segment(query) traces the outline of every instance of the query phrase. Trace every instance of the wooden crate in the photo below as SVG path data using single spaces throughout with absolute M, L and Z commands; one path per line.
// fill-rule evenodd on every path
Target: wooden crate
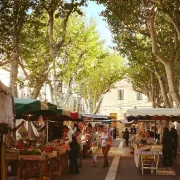
M 45 157 L 40 155 L 18 155 L 18 160 L 22 160 L 20 159 L 27 160 L 36 160 L 40 161 L 45 160 Z
M 10 152 L 6 153 L 6 160 L 9 161 L 14 161 L 18 160 L 18 153 L 16 152 Z
M 21 160 L 21 159 L 26 160 L 37 160 L 42 161 L 48 158 L 53 158 L 57 156 L 55 152 L 51 152 L 53 153 L 43 153 L 40 155 L 18 155 L 18 159 Z

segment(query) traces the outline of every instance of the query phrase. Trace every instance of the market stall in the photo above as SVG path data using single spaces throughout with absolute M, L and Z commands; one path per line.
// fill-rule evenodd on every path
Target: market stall
M 6 157 L 5 155 L 6 151 L 6 147 L 5 143 L 6 139 L 6 136 L 8 132 L 8 128 L 14 128 L 14 114 L 13 97 L 11 96 L 11 92 L 9 88 L 7 87 L 0 81 L 0 179 L 3 180 L 7 180 L 7 174 Z
M 59 176 L 63 173 L 67 171 L 67 166 L 68 158 L 67 154 L 68 146 L 62 144 L 61 141 L 50 142 L 42 140 L 45 138 L 42 138 L 43 134 L 46 136 L 48 133 L 48 122 L 51 120 L 55 120 L 62 123 L 65 119 L 70 120 L 71 118 L 65 115 L 57 115 L 57 106 L 47 102 L 42 102 L 38 100 L 34 99 L 23 99 L 15 98 L 15 105 L 16 117 L 17 123 L 20 118 L 25 120 L 28 122 L 28 126 L 25 127 L 25 123 L 18 123 L 16 128 L 13 129 L 20 134 L 21 131 L 21 137 L 17 139 L 11 145 L 7 150 L 6 155 L 7 164 L 13 161 L 13 166 L 11 166 L 11 171 L 15 170 L 17 174 L 17 180 L 20 180 L 26 178 L 36 178 L 41 179 L 44 177 L 48 177 L 51 179 L 53 175 L 59 175 Z
M 133 121 L 137 121 L 138 123 L 138 132 L 134 140 L 134 159 L 137 167 L 141 168 L 142 174 L 144 165 L 142 157 L 145 157 L 146 162 L 151 155 L 152 159 L 151 158 L 150 162 L 154 161 L 155 155 L 159 158 L 156 158 L 156 163 L 158 163 L 158 166 L 152 166 L 151 162 L 150 164 L 147 168 L 151 169 L 155 169 L 157 174 L 164 174 L 175 175 L 175 171 L 171 170 L 167 170 L 163 169 L 163 165 L 161 163 L 162 161 L 158 159 L 164 158 L 162 156 L 162 141 L 163 127 L 168 127 L 169 129 L 172 125 L 171 121 L 179 121 L 180 119 L 180 109 L 168 109 L 154 108 L 150 109 L 149 108 L 145 109 L 131 109 L 127 110 L 126 117 L 129 122 Z M 149 125 L 150 129 L 147 128 Z

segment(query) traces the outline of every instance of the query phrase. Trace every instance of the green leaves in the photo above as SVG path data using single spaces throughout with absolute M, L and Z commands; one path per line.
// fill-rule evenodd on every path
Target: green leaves
M 180 67 L 178 62 L 180 49 L 180 25 L 179 27 L 180 19 L 180 8 L 180 1 L 176 0 L 171 1 L 167 0 L 163 1 L 149 1 L 133 0 L 129 1 L 119 0 L 114 1 L 104 0 L 98 0 L 96 1 L 105 5 L 106 9 L 102 14 L 106 18 L 114 37 L 114 40 L 117 45 L 116 49 L 125 57 L 129 60 L 127 66 L 128 66 L 127 73 L 132 83 L 135 90 L 143 93 L 149 95 L 147 82 L 153 83 L 149 81 L 150 79 L 150 74 L 158 73 L 158 74 L 164 81 L 166 86 L 165 89 L 165 93 L 168 93 L 168 90 L 173 92 L 177 89 L 176 85 L 179 81 L 179 71 Z M 179 101 L 180 100 L 176 101 L 178 94 L 173 97 L 174 102 L 179 106 Z M 169 71 L 174 72 L 175 75 L 169 75 L 167 69 L 172 69 Z M 158 82 L 156 78 L 153 82 L 155 83 L 158 89 Z M 167 63 L 172 64 L 168 67 Z M 172 84 L 174 80 L 176 83 Z

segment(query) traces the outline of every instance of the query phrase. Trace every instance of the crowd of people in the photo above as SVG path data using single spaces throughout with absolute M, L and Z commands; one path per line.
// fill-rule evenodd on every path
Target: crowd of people
M 102 150 L 104 159 L 104 163 L 102 166 L 103 168 L 108 167 L 108 153 L 112 144 L 112 139 L 113 139 L 112 135 L 108 129 L 106 125 L 99 125 L 98 127 L 94 127 L 90 124 L 88 124 L 85 129 L 81 130 L 81 129 L 77 127 L 73 130 L 66 125 L 63 125 L 62 129 L 63 131 L 63 135 L 64 143 L 65 145 L 69 145 L 69 165 L 70 169 L 69 173 L 72 174 L 79 174 L 79 169 L 82 165 L 82 157 L 85 153 L 90 154 L 91 154 L 92 158 L 92 165 L 94 168 L 97 164 L 97 155 L 98 151 Z M 83 146 L 83 142 L 85 142 L 84 144 Z
M 151 144 L 157 143 L 158 144 L 162 144 L 163 163 L 164 167 L 167 168 L 171 169 L 172 167 L 172 159 L 176 159 L 178 146 L 178 135 L 177 131 L 174 126 L 169 130 L 170 129 L 166 127 L 162 128 L 163 132 L 161 134 L 161 128 L 152 130 L 147 130 L 147 132 L 144 130 L 137 133 L 137 129 L 133 126 L 130 130 L 127 129 L 127 127 L 123 133 L 123 138 L 125 141 L 126 146 L 129 146 L 129 142 L 130 136 L 134 136 L 133 142 L 136 139 L 138 139 L 140 144 L 142 144 L 146 145 L 147 143 L 147 142 Z M 162 136 L 162 142 L 160 139 L 160 133 Z
M 102 166 L 104 168 L 109 166 L 108 159 L 108 153 L 112 144 L 112 140 L 116 138 L 114 128 L 108 126 L 103 124 L 99 124 L 94 126 L 90 123 L 82 126 L 75 126 L 72 128 L 66 125 L 60 126 L 57 127 L 57 132 L 55 131 L 54 139 L 61 139 L 62 144 L 69 146 L 69 166 L 70 172 L 68 173 L 75 174 L 79 174 L 79 169 L 82 165 L 82 159 L 83 157 L 91 154 L 92 158 L 92 166 L 96 168 L 97 162 L 97 155 L 100 150 L 103 152 L 104 162 Z M 135 139 L 138 139 L 140 144 L 145 144 L 148 142 L 153 145 L 155 139 L 162 145 L 163 163 L 165 167 L 172 168 L 172 159 L 177 157 L 178 139 L 178 135 L 177 131 L 174 126 L 170 130 L 166 127 L 160 129 L 147 130 L 139 131 L 133 125 L 128 131 L 127 127 L 123 133 L 123 138 L 126 146 L 129 146 L 130 137 L 135 137 L 134 141 L 135 143 Z M 11 134 L 18 131 L 22 138 L 25 140 L 28 134 L 24 126 L 24 121 L 23 121 L 12 130 L 9 130 L 8 133 L 7 140 L 6 138 L 7 147 L 12 147 L 13 141 Z M 160 141 L 160 133 L 162 136 L 161 143 Z M 161 134 L 162 129 L 164 130 Z
M 108 129 L 106 125 L 101 125 L 97 127 L 94 127 L 90 124 L 89 123 L 83 133 L 83 134 L 87 134 L 86 135 L 85 139 L 87 140 L 84 146 L 82 144 L 82 139 L 83 141 L 81 129 L 77 128 L 74 134 L 67 126 L 63 126 L 64 137 L 66 141 L 64 142 L 69 144 L 70 146 L 69 156 L 70 160 L 70 173 L 79 173 L 79 168 L 82 164 L 82 157 L 85 151 L 86 152 L 92 155 L 92 166 L 96 167 L 97 163 L 97 154 L 100 149 L 101 149 L 104 157 L 104 163 L 102 167 L 108 167 L 108 153 L 112 145 L 113 133 L 112 134 L 110 128 Z M 172 158 L 176 158 L 177 154 L 178 142 L 178 135 L 177 130 L 173 126 L 170 131 L 167 127 L 163 127 L 162 140 L 162 145 L 163 161 L 164 167 L 172 168 Z M 126 146 L 129 146 L 129 140 L 130 136 L 142 136 L 141 141 L 143 141 L 143 138 L 151 142 L 151 138 L 153 140 L 153 144 L 155 139 L 157 139 L 160 144 L 160 139 L 159 132 L 158 130 L 154 131 L 147 130 L 147 132 L 141 133 L 137 133 L 137 129 L 133 126 L 129 131 L 127 127 L 123 133 L 123 138 Z
M 177 155 L 178 141 L 178 136 L 177 131 L 173 126 L 169 132 L 169 130 L 166 126 L 164 129 L 163 135 L 163 139 L 162 142 L 163 148 L 162 152 L 163 152 L 164 167 L 168 167 L 171 168 L 172 166 L 172 158 L 174 158 L 175 159 Z

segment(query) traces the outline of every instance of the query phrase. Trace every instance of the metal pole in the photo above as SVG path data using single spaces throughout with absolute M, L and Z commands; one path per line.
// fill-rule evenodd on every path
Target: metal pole
M 48 143 L 48 139 L 49 127 L 49 121 L 47 121 L 47 123 L 46 127 L 47 129 L 46 128 L 47 131 L 46 139 L 46 143 Z
M 54 86 L 54 96 L 53 100 L 54 104 L 57 104 L 56 97 L 57 99 L 57 91 L 56 78 L 56 64 L 55 59 L 54 57 L 53 64 L 53 72 L 54 70 L 53 74 Z

